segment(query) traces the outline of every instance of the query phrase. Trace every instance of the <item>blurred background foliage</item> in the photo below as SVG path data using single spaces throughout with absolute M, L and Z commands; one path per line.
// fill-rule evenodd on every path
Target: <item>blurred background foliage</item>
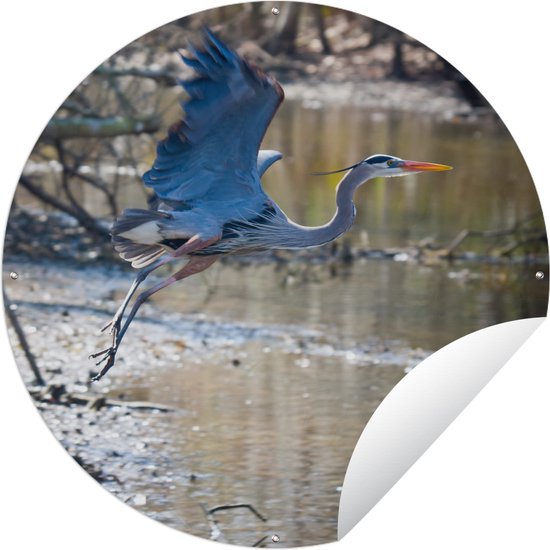
M 176 51 L 185 48 L 186 40 L 198 40 L 202 26 L 208 25 L 247 58 L 271 72 L 283 83 L 302 82 L 309 86 L 363 84 L 385 81 L 399 82 L 444 83 L 471 108 L 488 109 L 485 101 L 466 79 L 435 53 L 407 35 L 378 21 L 333 7 L 289 2 L 280 2 L 278 15 L 273 15 L 271 2 L 251 2 L 222 7 L 177 20 L 147 34 L 121 49 L 92 72 L 63 102 L 40 136 L 21 177 L 12 208 L 6 245 L 8 251 L 30 253 L 39 249 L 55 256 L 77 256 L 82 260 L 112 255 L 108 240 L 109 224 L 122 208 L 140 200 L 145 204 L 145 194 L 140 177 L 153 160 L 155 143 L 164 134 L 166 126 L 180 117 L 178 101 L 183 95 L 177 79 L 191 77 L 192 73 L 181 63 Z

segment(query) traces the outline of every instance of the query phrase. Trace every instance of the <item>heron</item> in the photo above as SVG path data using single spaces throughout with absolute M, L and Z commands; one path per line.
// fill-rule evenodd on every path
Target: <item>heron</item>
M 225 255 L 249 253 L 277 249 L 301 249 L 320 246 L 336 239 L 352 226 L 357 212 L 353 200 L 356 190 L 367 181 L 379 177 L 395 177 L 424 172 L 450 170 L 447 165 L 407 160 L 388 154 L 374 154 L 347 167 L 314 174 L 323 175 L 345 172 L 336 189 L 336 211 L 328 223 L 313 228 L 293 222 L 262 188 L 261 177 L 282 155 L 279 151 L 259 149 L 264 135 L 284 97 L 283 89 L 276 79 L 239 55 L 206 27 L 200 45 L 188 44 L 185 53 L 179 52 L 182 61 L 194 71 L 195 77 L 180 82 L 188 97 L 182 102 L 184 116 L 169 128 L 166 137 L 158 142 L 153 166 L 143 176 L 143 182 L 153 193 L 148 209 L 128 208 L 116 220 L 111 229 L 112 244 L 122 258 L 139 270 L 126 296 L 112 319 L 102 330 L 109 330 L 113 340 L 109 347 L 90 356 L 99 359 L 95 366 L 104 365 L 92 380 L 100 380 L 114 364 L 121 343 L 140 306 L 152 295 L 176 282 L 205 270 Z M 179 260 L 186 261 L 182 268 L 138 295 L 125 319 L 125 312 L 138 288 L 152 272 L 165 265 Z

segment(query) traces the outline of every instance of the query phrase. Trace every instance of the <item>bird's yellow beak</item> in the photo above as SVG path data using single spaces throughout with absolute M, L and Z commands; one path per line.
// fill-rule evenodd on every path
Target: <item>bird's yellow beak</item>
M 408 171 L 441 171 L 450 170 L 453 168 L 450 166 L 441 164 L 403 160 L 400 167 Z

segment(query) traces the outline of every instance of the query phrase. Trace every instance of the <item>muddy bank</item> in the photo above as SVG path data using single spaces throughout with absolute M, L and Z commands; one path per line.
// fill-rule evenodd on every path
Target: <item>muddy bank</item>
M 64 262 L 30 262 L 22 257 L 9 257 L 4 264 L 6 291 L 50 390 L 33 388 L 33 378 L 12 328 L 10 334 L 20 372 L 37 399 L 36 404 L 53 434 L 88 473 L 120 499 L 168 525 L 211 539 L 211 522 L 204 509 L 240 503 L 251 504 L 267 521 L 258 521 L 247 508 L 223 510 L 216 519 L 227 542 L 251 545 L 276 531 L 289 545 L 327 542 L 335 539 L 339 491 L 352 448 L 369 415 L 403 374 L 426 356 L 428 351 L 409 348 L 405 343 L 374 338 L 360 343 L 333 334 L 329 327 L 254 322 L 244 319 L 218 318 L 196 312 L 165 311 L 159 304 L 147 303 L 134 323 L 116 366 L 100 384 L 88 382 L 96 367 L 86 357 L 109 340 L 98 330 L 109 318 L 130 281 L 127 270 L 108 265 L 86 266 Z M 309 486 L 297 516 L 290 502 L 305 491 L 303 483 Z M 73 402 L 67 396 L 86 396 L 89 401 Z M 136 403 L 161 405 L 165 408 L 134 407 Z M 18 280 L 9 279 L 10 270 L 18 272 Z M 312 505 L 320 498 L 326 503 L 320 507 Z

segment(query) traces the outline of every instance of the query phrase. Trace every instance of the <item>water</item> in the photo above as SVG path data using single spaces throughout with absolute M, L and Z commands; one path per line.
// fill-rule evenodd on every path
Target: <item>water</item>
M 477 262 L 420 264 L 369 259 L 338 270 L 336 277 L 327 264 L 252 265 L 248 267 L 217 264 L 205 273 L 160 292 L 133 325 L 121 350 L 121 364 L 110 373 L 110 394 L 158 402 L 177 407 L 178 413 L 155 417 L 148 454 L 162 484 L 143 474 L 131 480 L 141 510 L 172 526 L 208 538 L 212 532 L 202 508 L 248 502 L 269 520 L 264 524 L 245 509 L 220 512 L 216 516 L 228 542 L 251 545 L 264 536 L 280 535 L 279 547 L 320 543 L 335 540 L 339 493 L 351 451 L 372 412 L 405 372 L 429 353 L 470 332 L 499 322 L 547 314 L 548 278 L 537 280 L 536 271 L 548 272 L 548 266 L 514 262 L 493 264 Z M 503 125 L 493 118 L 474 121 L 328 105 L 320 110 L 303 108 L 298 102 L 286 102 L 269 130 L 263 147 L 281 150 L 286 157 L 269 170 L 264 188 L 299 224 L 323 224 L 333 215 L 336 177 L 308 177 L 310 171 L 336 169 L 378 152 L 455 166 L 452 172 L 373 181 L 363 186 L 356 199 L 358 218 L 349 238 L 376 247 L 403 247 L 427 238 L 446 245 L 463 229 L 482 231 L 507 228 L 541 212 L 534 187 L 521 156 Z M 125 277 L 113 278 L 99 272 L 68 276 L 61 284 L 54 271 L 36 278 L 34 292 L 53 284 L 50 301 L 100 304 L 105 314 L 92 322 L 99 327 L 124 294 L 132 276 L 129 266 Z M 223 324 L 205 327 L 199 338 L 176 323 L 183 314 Z M 144 197 L 135 179 L 127 179 L 123 206 L 142 206 Z M 490 240 L 467 240 L 463 249 L 484 253 L 490 246 Z M 95 196 L 82 193 L 83 204 L 100 214 L 106 212 Z M 23 283 L 34 281 L 28 273 L 12 292 L 24 291 Z M 157 456 L 168 457 L 166 468 L 155 461 Z M 547 250 L 542 244 L 537 253 L 544 258 Z M 97 347 L 104 341 L 94 335 Z
M 403 158 L 443 163 L 455 167 L 452 172 L 425 174 L 392 179 L 378 179 L 363 186 L 356 199 L 358 213 L 353 236 L 363 230 L 368 232 L 371 245 L 375 247 L 397 246 L 431 237 L 446 245 L 461 229 L 485 230 L 506 228 L 538 212 L 540 208 L 533 183 L 519 151 L 502 123 L 494 118 L 468 122 L 442 119 L 434 115 L 392 112 L 328 106 L 320 110 L 303 109 L 296 103 L 284 104 L 276 119 L 279 123 L 271 127 L 266 137 L 265 146 L 283 151 L 287 156 L 266 174 L 265 187 L 291 217 L 305 224 L 319 224 L 330 219 L 334 209 L 334 188 L 341 175 L 318 177 L 307 175 L 314 170 L 328 170 L 350 165 L 360 159 L 377 152 L 393 154 Z
M 215 265 L 203 276 L 169 288 L 153 298 L 158 305 L 170 310 L 203 313 L 229 319 L 271 324 L 293 324 L 327 331 L 341 339 L 356 342 L 377 338 L 403 341 L 412 347 L 435 350 L 461 336 L 490 325 L 519 318 L 546 315 L 547 282 L 536 279 L 536 267 L 527 265 L 489 265 L 466 263 L 423 266 L 402 262 L 370 260 L 355 264 L 352 268 L 336 277 L 331 277 L 328 266 L 324 265 L 306 267 L 289 286 L 287 270 L 275 270 L 271 265 L 250 267 L 236 271 L 234 267 Z M 214 294 L 207 298 L 208 285 L 213 286 Z
M 196 503 L 209 507 L 235 503 L 250 503 L 269 519 L 266 527 L 248 512 L 225 512 L 219 520 L 230 542 L 249 545 L 271 531 L 280 535 L 282 547 L 334 541 L 336 535 L 339 492 L 351 453 L 361 432 L 376 407 L 410 367 L 414 366 L 428 353 L 469 332 L 505 320 L 543 314 L 548 288 L 535 278 L 533 267 L 501 266 L 449 266 L 423 267 L 399 262 L 373 261 L 357 264 L 344 276 L 331 278 L 326 267 L 319 267 L 316 278 L 282 285 L 286 276 L 269 264 L 237 270 L 231 266 L 214 266 L 206 279 L 198 277 L 158 295 L 154 305 L 164 312 L 185 312 L 222 320 L 282 329 L 290 343 L 281 346 L 269 336 L 218 349 L 207 343 L 207 356 L 192 362 L 177 354 L 175 358 L 161 345 L 150 368 L 161 358 L 165 366 L 139 376 L 133 371 L 123 376 L 113 373 L 117 386 L 128 395 L 180 407 L 190 414 L 168 420 L 170 437 L 177 450 L 180 471 L 205 474 L 192 483 L 176 481 L 177 489 L 167 496 L 169 515 L 164 501 L 156 509 L 154 497 L 148 509 L 169 524 L 208 538 L 211 533 Z M 169 328 L 169 338 L 187 342 L 186 332 Z M 300 334 L 304 326 L 320 334 L 311 342 Z M 221 335 L 206 331 L 205 337 L 215 339 Z M 140 336 L 133 332 L 126 345 Z M 148 492 L 147 482 L 140 490 Z M 236 340 L 228 330 L 227 338 Z

